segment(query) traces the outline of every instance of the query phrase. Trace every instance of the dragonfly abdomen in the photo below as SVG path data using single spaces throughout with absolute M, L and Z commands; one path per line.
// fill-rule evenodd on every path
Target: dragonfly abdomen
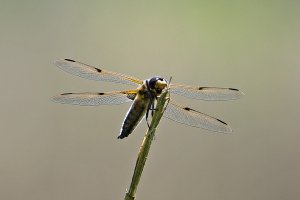
M 118 139 L 122 139 L 132 133 L 132 132 L 136 127 L 139 123 L 145 114 L 146 111 L 148 107 L 149 101 L 150 103 L 149 99 L 145 99 L 137 96 L 132 105 L 127 113 L 121 128 L 120 134 L 118 137 Z

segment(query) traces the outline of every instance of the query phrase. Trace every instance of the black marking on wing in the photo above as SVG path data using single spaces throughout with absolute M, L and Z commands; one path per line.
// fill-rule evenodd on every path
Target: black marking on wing
M 190 111 L 191 109 L 192 108 L 186 107 L 185 106 L 184 110 Z
M 228 124 L 221 120 L 216 118 L 216 120 L 217 120 L 222 123 L 226 125 L 228 125 Z
M 65 59 L 66 61 L 75 62 L 77 61 L 70 59 Z
M 100 73 L 102 72 L 102 70 L 97 68 L 95 68 L 96 71 Z
M 208 87 L 199 87 L 199 90 L 203 90 L 207 88 Z
M 198 113 L 200 112 L 198 111 L 188 107 L 184 107 L 183 109 L 189 111 L 199 112 Z M 219 119 L 215 118 L 216 120 L 226 125 L 229 125 L 223 121 Z
M 136 96 L 136 94 L 127 94 L 127 98 L 132 99 L 130 100 L 134 100 Z

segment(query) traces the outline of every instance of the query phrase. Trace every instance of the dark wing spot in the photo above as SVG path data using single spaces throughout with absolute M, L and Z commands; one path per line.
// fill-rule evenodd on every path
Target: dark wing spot
M 193 110 L 192 109 L 188 107 L 184 107 L 184 110 L 191 111 L 189 110 Z
M 127 98 L 132 99 L 130 100 L 134 100 L 136 96 L 136 94 L 127 94 Z
M 215 119 L 222 123 L 226 125 L 228 124 L 218 119 Z
M 66 61 L 75 62 L 77 61 L 70 59 L 65 59 Z
M 98 95 L 104 95 L 104 93 L 98 93 Z
M 95 68 L 96 71 L 100 73 L 102 72 L 102 70 L 97 68 Z
M 232 88 L 228 88 L 229 90 L 240 91 L 238 89 Z
M 202 90 L 207 89 L 207 87 L 200 87 L 197 89 Z
M 69 95 L 74 93 L 62 93 L 64 94 L 60 94 L 63 95 Z

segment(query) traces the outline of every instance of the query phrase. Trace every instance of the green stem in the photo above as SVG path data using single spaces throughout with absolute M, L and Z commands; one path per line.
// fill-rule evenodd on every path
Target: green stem
M 143 170 L 150 148 L 156 129 L 163 114 L 165 104 L 167 100 L 166 96 L 167 96 L 168 91 L 166 89 L 160 96 L 157 102 L 156 108 L 153 116 L 151 122 L 150 126 L 145 135 L 142 143 L 140 149 L 136 163 L 130 187 L 128 191 L 125 196 L 125 200 L 134 200 L 137 189 Z

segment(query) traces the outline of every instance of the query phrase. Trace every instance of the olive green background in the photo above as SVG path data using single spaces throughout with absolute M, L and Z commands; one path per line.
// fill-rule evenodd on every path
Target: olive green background
M 72 58 L 102 68 L 131 75 L 143 79 L 159 74 L 166 78 L 173 77 L 173 83 L 177 82 L 201 86 L 218 86 L 239 88 L 246 94 L 241 100 L 226 102 L 204 102 L 171 96 L 183 104 L 217 117 L 230 124 L 233 130 L 231 135 L 212 134 L 208 131 L 186 126 L 164 119 L 160 123 L 137 193 L 137 199 L 152 199 L 261 200 L 299 199 L 300 195 L 300 135 L 300 94 L 299 90 L 300 60 L 300 1 L 294 1 L 153 1 L 2 1 L 0 9 L 0 85 L 1 93 L 0 116 L 0 200 L 45 200 L 122 199 L 130 183 L 138 150 L 147 127 L 145 121 L 125 140 L 116 140 L 122 121 L 130 105 L 87 107 L 56 104 L 50 101 L 51 96 L 64 92 L 79 92 L 90 91 L 101 92 L 131 88 L 123 85 L 85 80 L 65 73 L 53 65 L 54 60 L 60 58 Z

